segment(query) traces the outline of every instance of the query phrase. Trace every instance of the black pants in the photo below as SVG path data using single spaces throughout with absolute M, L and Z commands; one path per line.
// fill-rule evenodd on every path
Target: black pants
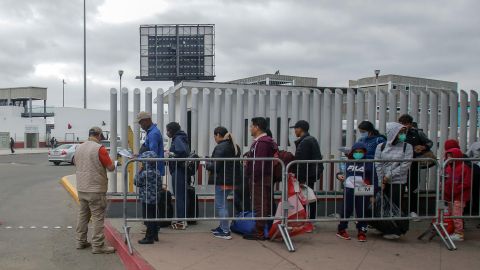
M 419 162 L 412 162 L 409 173 L 409 180 L 407 184 L 409 201 L 408 200 L 409 205 L 408 207 L 408 204 L 404 203 L 405 212 L 409 213 L 412 212 L 418 213 L 419 196 L 418 189 L 417 191 L 419 184 Z
M 14 146 L 12 145 L 10 147 L 12 155 L 14 152 L 15 154 Z
M 154 204 L 152 204 L 142 203 L 142 214 L 143 218 L 148 219 L 160 218 L 159 217 L 159 210 L 160 205 Z M 149 239 L 153 239 L 155 235 L 157 235 L 160 229 L 159 222 L 151 221 L 145 221 L 144 224 L 145 224 L 147 228 L 145 236 L 145 238 Z
M 354 189 L 352 188 L 345 188 L 344 192 L 344 196 L 343 207 L 341 213 L 341 218 L 350 218 L 355 210 L 355 218 L 366 218 L 372 215 L 369 209 L 369 196 L 355 196 Z M 356 226 L 359 231 L 367 232 L 367 222 L 362 220 L 363 221 L 358 221 Z M 348 221 L 341 221 L 338 226 L 339 231 L 348 229 Z
M 235 188 L 233 192 L 234 200 L 234 208 L 235 212 L 234 215 L 236 215 L 241 212 L 248 211 L 253 211 L 249 198 L 250 198 L 250 191 L 248 182 L 248 178 L 245 182 L 245 184 L 241 183 L 237 184 L 236 182 Z

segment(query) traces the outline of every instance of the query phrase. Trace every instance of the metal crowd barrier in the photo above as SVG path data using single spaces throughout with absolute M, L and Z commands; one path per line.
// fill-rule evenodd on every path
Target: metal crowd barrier
M 440 196 L 442 204 L 440 211 L 440 216 L 435 226 L 450 227 L 450 233 L 460 230 L 463 234 L 464 221 L 468 219 L 480 219 L 480 168 L 480 158 L 448 158 L 443 164 L 440 177 L 441 181 L 441 192 Z M 446 246 L 450 249 L 456 249 L 456 244 L 447 236 L 448 245 Z
M 130 159 L 123 168 L 124 185 L 128 187 L 128 166 L 135 163 L 139 169 L 135 178 L 135 192 L 131 193 L 125 192 L 123 198 L 123 207 L 124 231 L 130 252 L 133 252 L 129 234 L 130 229 L 129 222 L 135 222 L 154 223 L 158 225 L 172 222 L 183 227 L 182 221 L 190 224 L 200 221 L 228 221 L 251 220 L 267 222 L 281 221 L 278 229 L 289 251 L 293 251 L 294 247 L 286 228 L 284 214 L 278 215 L 274 209 L 276 202 L 284 201 L 286 185 L 285 176 L 285 166 L 281 160 L 273 158 L 153 158 L 142 159 Z M 279 167 L 280 171 L 280 183 L 275 183 L 268 171 Z M 260 173 L 248 176 L 249 168 L 254 168 Z M 277 195 L 274 191 L 274 186 L 279 186 L 280 191 Z M 246 211 L 255 212 L 255 216 L 245 215 Z M 161 166 L 164 166 L 164 176 L 159 173 Z M 226 200 L 227 210 L 221 207 Z M 281 214 L 289 209 L 282 209 Z M 210 195 L 215 192 L 213 200 Z

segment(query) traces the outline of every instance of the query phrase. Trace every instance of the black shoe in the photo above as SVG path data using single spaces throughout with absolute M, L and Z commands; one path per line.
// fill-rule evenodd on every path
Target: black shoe
M 154 235 L 154 241 L 158 242 L 159 240 L 158 234 Z
M 140 240 L 137 242 L 140 244 L 152 244 L 154 243 L 154 239 L 144 238 Z
M 257 234 L 247 234 L 243 236 L 243 239 L 248 240 L 252 240 L 263 241 L 267 240 L 267 238 L 260 236 Z

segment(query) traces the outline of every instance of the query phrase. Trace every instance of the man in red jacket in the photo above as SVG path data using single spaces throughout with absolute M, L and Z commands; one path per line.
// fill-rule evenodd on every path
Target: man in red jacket
M 253 207 L 256 217 L 268 217 L 273 215 L 271 211 L 272 201 L 272 161 L 248 161 L 246 167 L 246 174 L 249 179 L 251 195 L 253 202 Z M 277 151 L 278 147 L 271 137 L 267 136 L 266 132 L 268 128 L 268 125 L 266 119 L 262 117 L 256 117 L 251 120 L 250 132 L 254 140 L 250 148 L 248 155 L 249 158 L 273 158 L 275 152 Z M 264 229 L 266 222 L 263 220 L 258 220 L 256 223 L 257 232 L 250 235 L 245 235 L 244 238 L 250 240 L 265 240 Z

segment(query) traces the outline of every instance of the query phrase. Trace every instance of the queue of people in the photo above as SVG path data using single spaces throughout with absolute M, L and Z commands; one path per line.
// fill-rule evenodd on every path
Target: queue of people
M 340 213 L 341 218 L 349 218 L 355 213 L 356 218 L 365 218 L 372 214 L 380 190 L 392 204 L 402 208 L 404 193 L 408 193 L 408 214 L 413 218 L 417 217 L 419 202 L 418 184 L 420 166 L 411 159 L 425 157 L 431 153 L 432 143 L 423 133 L 414 126 L 412 116 L 402 115 L 397 122 L 387 123 L 385 135 L 379 133 L 371 122 L 363 121 L 358 126 L 359 138 L 347 155 L 349 160 L 345 171 L 337 172 L 336 177 L 344 187 L 343 207 Z M 232 239 L 228 218 L 230 211 L 227 199 L 233 193 L 235 213 L 251 209 L 259 217 L 272 216 L 274 206 L 272 194 L 274 171 L 274 162 L 249 160 L 245 162 L 224 160 L 208 162 L 205 167 L 215 184 L 215 211 L 217 217 L 222 218 L 217 228 L 212 229 L 213 236 L 223 239 Z M 115 249 L 104 244 L 103 223 L 106 205 L 107 178 L 106 171 L 113 171 L 115 167 L 104 146 L 99 145 L 103 131 L 96 126 L 89 130 L 90 139 L 78 147 L 75 160 L 80 206 L 77 229 L 77 248 L 81 249 L 93 246 L 92 253 L 112 253 Z M 167 135 L 173 141 L 165 154 L 162 135 L 149 113 L 140 112 L 136 119 L 141 128 L 146 131 L 146 138 L 138 153 L 138 158 L 186 158 L 190 156 L 188 137 L 177 122 L 172 122 L 166 125 Z M 159 217 L 159 210 L 166 207 L 158 194 L 165 189 L 162 178 L 165 174 L 165 161 L 148 161 L 142 162 L 133 182 L 138 189 L 144 219 Z M 462 161 L 445 167 L 446 180 L 444 193 L 454 216 L 460 215 L 470 197 L 472 168 Z M 172 229 L 185 230 L 189 224 L 185 221 L 189 202 L 187 191 L 191 178 L 185 161 L 168 162 L 175 198 L 174 210 L 179 221 L 171 223 Z M 279 157 L 279 149 L 269 130 L 267 120 L 262 117 L 251 118 L 250 134 L 254 139 L 245 157 L 256 159 Z M 317 139 L 310 135 L 308 121 L 300 120 L 292 127 L 297 138 L 294 159 L 317 161 L 323 159 Z M 233 135 L 224 127 L 219 126 L 212 130 L 216 144 L 211 158 L 238 158 L 242 155 L 240 146 L 235 143 Z M 314 189 L 316 182 L 322 178 L 324 168 L 320 162 L 310 163 L 298 163 L 292 170 L 300 184 Z M 143 239 L 139 240 L 139 244 L 152 244 L 158 240 L 159 222 L 144 222 L 147 228 Z M 267 221 L 258 218 L 253 232 L 243 236 L 249 240 L 266 240 L 265 229 Z M 456 141 L 449 140 L 445 142 L 445 159 L 465 157 Z M 385 239 L 397 239 L 407 232 L 399 226 L 392 226 L 381 231 Z M 358 241 L 366 241 L 368 221 L 357 221 Z M 342 221 L 338 226 L 337 236 L 347 240 L 351 239 L 347 231 L 348 222 Z M 453 240 L 463 240 L 463 223 L 456 219 Z M 356 196 L 356 187 L 374 186 L 374 195 Z M 305 206 L 311 219 L 318 217 L 317 200 Z M 94 224 L 92 244 L 86 241 L 88 221 L 91 217 Z M 467 154 L 472 157 L 480 157 L 480 143 L 474 143 Z M 383 162 L 368 162 L 369 159 L 381 160 Z

